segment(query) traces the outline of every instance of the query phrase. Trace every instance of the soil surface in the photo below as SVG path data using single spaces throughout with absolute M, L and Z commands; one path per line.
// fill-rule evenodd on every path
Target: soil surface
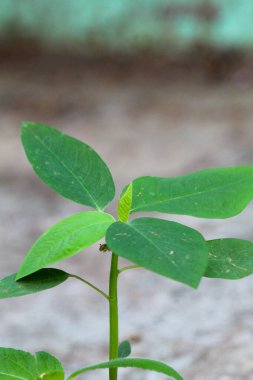
M 111 168 L 119 192 L 125 184 L 137 176 L 146 175 L 174 176 L 208 167 L 239 165 L 251 165 L 253 161 L 253 88 L 237 80 L 224 83 L 210 83 L 185 77 L 176 80 L 163 69 L 163 76 L 159 76 L 159 68 L 149 76 L 139 69 L 140 76 L 124 71 L 115 75 L 112 70 L 66 63 L 41 58 L 24 62 L 5 62 L 0 69 L 0 199 L 1 277 L 16 271 L 30 246 L 39 235 L 58 220 L 78 212 L 84 208 L 53 193 L 34 174 L 23 152 L 19 135 L 19 120 L 36 120 L 50 124 L 88 143 L 101 155 Z M 165 361 L 183 374 L 186 380 L 249 380 L 253 378 L 253 282 L 251 277 L 238 281 L 228 281 L 204 279 L 197 291 L 144 270 L 126 271 L 119 280 L 120 338 L 131 340 L 133 355 L 151 357 Z M 91 363 L 106 359 L 108 334 L 106 301 L 91 289 L 73 279 L 56 288 L 34 295 L 1 301 L 0 345 L 25 349 L 30 351 L 47 350 L 63 360 L 67 372 Z M 252 216 L 253 207 L 249 206 L 242 214 L 230 219 L 217 221 L 174 216 L 170 218 L 198 229 L 208 238 L 235 237 L 253 240 Z M 99 253 L 97 244 L 84 252 L 56 266 L 86 278 L 106 290 L 110 258 L 106 253 Z M 134 370 L 121 370 L 121 380 L 161 379 L 161 375 Z M 99 374 L 101 380 L 108 378 L 105 370 Z M 84 379 L 96 379 L 98 374 L 88 375 Z M 115 204 L 109 208 L 115 210 Z

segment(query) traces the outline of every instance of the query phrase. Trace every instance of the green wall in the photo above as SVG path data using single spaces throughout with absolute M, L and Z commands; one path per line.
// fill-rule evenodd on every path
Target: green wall
M 103 0 L 0 0 L 0 34 L 2 38 L 10 38 L 17 35 L 27 36 L 39 40 L 48 45 L 66 45 L 87 52 L 95 48 L 107 50 L 122 50 L 148 49 L 169 51 L 173 48 L 183 48 L 197 41 L 206 42 L 221 46 L 236 46 L 248 48 L 253 47 L 253 30 L 252 26 L 253 14 L 253 0 Z M 213 21 L 204 20 L 192 14 L 189 7 L 194 7 L 207 2 L 217 5 L 218 15 Z M 177 11 L 173 17 L 166 16 L 163 9 L 168 6 L 176 5 Z M 180 6 L 186 6 L 186 12 L 180 11 Z

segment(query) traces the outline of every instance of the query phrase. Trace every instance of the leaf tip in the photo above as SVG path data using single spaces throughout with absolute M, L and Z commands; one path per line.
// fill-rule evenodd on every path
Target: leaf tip
M 22 129 L 26 129 L 30 127 L 35 124 L 35 122 L 29 121 L 21 121 L 21 122 L 20 124 Z

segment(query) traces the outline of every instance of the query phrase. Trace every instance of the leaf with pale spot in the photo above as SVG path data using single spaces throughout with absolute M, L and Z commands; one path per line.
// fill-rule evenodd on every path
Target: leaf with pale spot
M 207 243 L 209 251 L 209 260 L 207 268 L 205 274 L 206 277 L 215 278 L 232 279 L 230 280 L 243 278 L 252 274 L 253 274 L 253 243 L 250 241 L 232 238 L 227 238 L 223 239 L 219 239 L 208 241 Z
M 202 235 L 195 230 L 178 223 L 154 218 L 138 218 L 127 223 L 117 222 L 112 224 L 108 229 L 106 233 L 106 242 L 110 250 L 116 254 L 125 258 L 147 269 L 164 276 L 189 285 L 195 288 L 197 287 L 206 269 L 208 261 L 208 252 L 206 243 Z
M 50 354 L 46 352 L 37 352 L 35 355 L 36 367 L 38 375 L 40 380 L 64 380 L 64 371 L 62 366 L 59 360 Z
M 143 212 L 153 212 L 188 215 L 204 218 L 229 218 L 241 212 L 253 198 L 253 166 L 243 166 L 241 167 L 232 167 L 207 169 L 194 173 L 171 178 L 152 177 L 150 176 L 137 178 L 132 183 L 133 187 L 131 213 Z

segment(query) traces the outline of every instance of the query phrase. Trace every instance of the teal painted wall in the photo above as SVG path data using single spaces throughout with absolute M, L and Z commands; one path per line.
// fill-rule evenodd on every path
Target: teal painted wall
M 253 30 L 252 26 L 253 14 L 253 0 L 103 0 L 0 0 L 0 34 L 2 38 L 14 36 L 18 34 L 31 37 L 49 45 L 65 45 L 86 51 L 95 47 L 102 49 L 119 50 L 125 51 L 138 49 L 169 50 L 173 48 L 183 48 L 197 41 L 206 42 L 221 46 L 236 46 L 248 48 L 253 47 Z M 208 21 L 198 17 L 191 12 L 195 7 L 208 2 L 217 6 L 218 14 L 214 20 Z M 176 5 L 177 9 L 173 17 L 167 17 L 163 11 L 164 7 Z M 186 6 L 186 11 L 180 10 L 180 6 Z

